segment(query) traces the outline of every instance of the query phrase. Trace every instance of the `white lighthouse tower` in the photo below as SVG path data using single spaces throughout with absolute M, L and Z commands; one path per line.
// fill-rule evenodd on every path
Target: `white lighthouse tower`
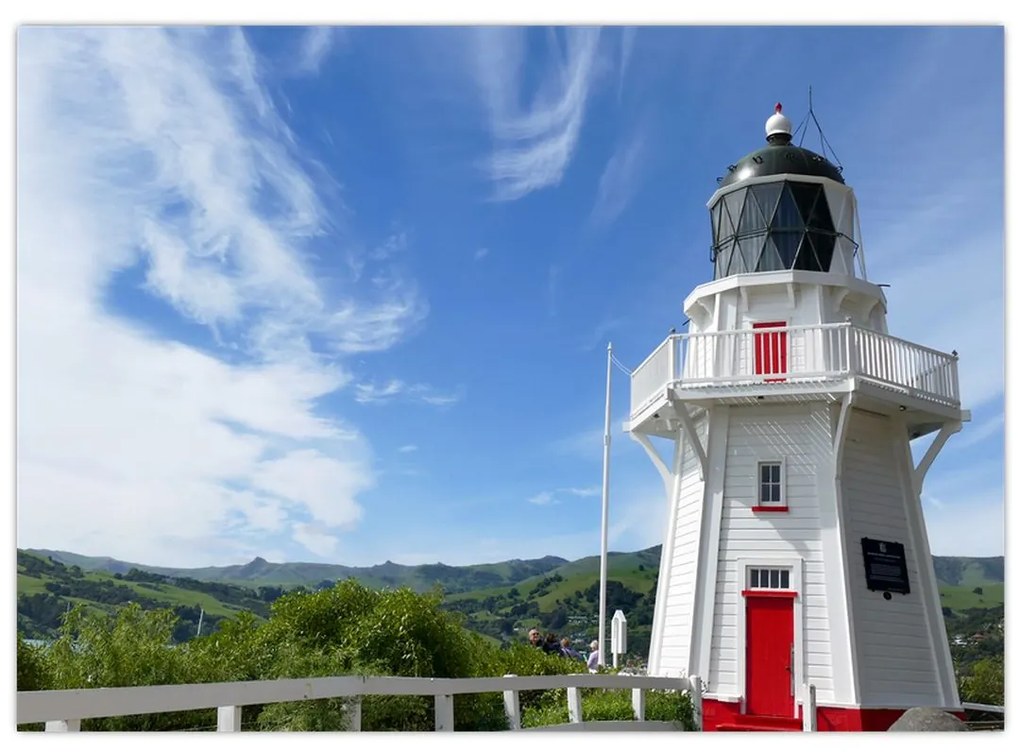
M 960 707 L 920 501 L 924 476 L 947 440 L 970 415 L 960 408 L 956 357 L 888 334 L 884 290 L 867 280 L 853 191 L 829 159 L 792 144 L 791 124 L 778 106 L 766 124 L 766 145 L 733 164 L 708 202 L 712 225 L 713 280 L 697 286 L 683 302 L 690 332 L 670 335 L 632 374 L 632 405 L 627 429 L 645 448 L 664 480 L 669 508 L 656 597 L 649 666 L 651 675 L 697 674 L 704 682 L 703 729 L 801 729 L 815 699 L 818 730 L 884 730 L 911 706 Z M 909 442 L 927 438 L 914 460 Z

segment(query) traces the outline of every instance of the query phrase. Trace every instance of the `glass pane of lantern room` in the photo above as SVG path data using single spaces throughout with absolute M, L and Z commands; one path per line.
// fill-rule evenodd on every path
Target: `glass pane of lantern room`
M 723 199 L 735 224 L 739 221 L 739 217 L 744 203 L 746 188 L 741 188 L 726 194 Z
M 820 268 L 824 272 L 830 272 L 835 243 L 835 237 L 831 234 L 820 232 L 809 232 L 808 235 L 814 248 Z
M 744 273 L 748 271 L 746 265 L 743 255 L 741 251 L 741 247 L 739 239 L 734 239 L 732 256 L 728 273 L 730 275 Z
M 739 226 L 740 217 L 743 206 L 746 189 L 740 189 L 723 197 L 721 202 L 725 207 L 728 213 L 731 224 L 731 228 L 730 233 L 736 233 Z
M 832 264 L 829 271 L 836 272 L 841 272 L 850 275 L 855 275 L 854 264 L 855 249 L 851 240 L 844 237 L 839 237 L 835 239 L 835 246 Z
M 821 271 L 810 237 L 811 234 L 806 234 L 799 248 L 799 252 L 794 265 L 794 269 L 812 271 Z
M 772 230 L 787 230 L 791 231 L 796 230 L 803 230 L 804 223 L 789 185 L 785 185 L 771 226 Z
M 796 182 L 791 182 L 789 185 L 804 224 L 808 224 L 813 214 L 817 198 L 822 193 L 822 187 L 818 184 L 811 184 Z
M 732 252 L 732 237 L 729 241 L 722 243 L 716 251 L 715 270 L 715 278 L 717 279 L 728 276 L 728 269 Z
M 742 235 L 746 235 L 765 230 L 766 223 L 753 192 L 747 190 L 739 224 L 738 232 Z
M 761 184 L 749 187 L 748 191 L 753 192 L 757 199 L 767 224 L 771 224 L 776 208 L 777 203 L 782 190 L 783 183 L 770 183 L 766 184 Z
M 756 268 L 757 272 L 776 271 L 785 269 L 774 240 L 769 235 L 765 240 L 764 247 Z
M 835 228 L 828 204 L 827 196 L 825 192 L 821 191 L 815 203 L 808 221 L 808 225 L 813 229 L 835 232 Z
M 767 236 L 763 233 L 740 238 L 740 242 L 745 261 L 747 272 L 757 272 L 760 258 L 765 241 Z
M 792 269 L 803 234 L 802 230 L 794 232 L 773 232 L 769 237 L 774 243 L 781 260 L 781 267 L 778 269 Z
M 734 234 L 734 224 L 730 216 L 724 199 L 720 199 L 717 205 L 717 209 L 720 215 L 717 237 L 717 243 L 722 243 Z

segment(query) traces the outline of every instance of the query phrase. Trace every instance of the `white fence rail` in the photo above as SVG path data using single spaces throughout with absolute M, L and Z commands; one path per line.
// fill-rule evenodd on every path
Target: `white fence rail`
M 636 730 L 661 728 L 661 722 L 645 722 L 644 717 L 645 694 L 648 689 L 688 692 L 691 696 L 696 726 L 701 727 L 701 686 L 698 678 L 586 674 L 542 676 L 511 676 L 461 679 L 351 676 L 222 683 L 17 692 L 17 724 L 45 723 L 46 731 L 80 731 L 81 721 L 87 719 L 205 709 L 217 709 L 217 731 L 239 731 L 241 727 L 241 709 L 246 705 L 333 698 L 350 698 L 349 731 L 360 731 L 360 698 L 365 695 L 426 695 L 435 697 L 435 731 L 454 730 L 454 699 L 455 695 L 502 692 L 510 730 L 522 730 L 519 692 L 530 690 L 567 689 L 569 726 L 585 728 L 581 712 L 580 689 L 631 689 L 634 720 L 615 722 L 615 729 Z
M 839 379 L 854 376 L 903 390 L 915 396 L 951 406 L 960 406 L 956 355 L 945 354 L 895 337 L 843 323 L 671 335 L 631 374 L 631 415 L 636 415 L 669 385 L 694 388 Z

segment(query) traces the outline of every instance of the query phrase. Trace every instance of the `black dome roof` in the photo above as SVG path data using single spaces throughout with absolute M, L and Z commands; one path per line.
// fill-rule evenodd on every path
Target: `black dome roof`
M 745 179 L 753 177 L 783 174 L 791 174 L 826 177 L 841 183 L 845 183 L 838 168 L 822 156 L 809 150 L 790 144 L 770 144 L 747 155 L 732 166 L 720 183 L 721 188 Z

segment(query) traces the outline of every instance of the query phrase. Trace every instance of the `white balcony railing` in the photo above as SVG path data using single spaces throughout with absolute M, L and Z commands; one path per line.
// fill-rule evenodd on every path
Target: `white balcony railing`
M 956 356 L 936 351 L 895 337 L 843 323 L 808 326 L 792 326 L 693 334 L 671 334 L 631 375 L 631 416 L 637 415 L 669 385 L 679 388 L 704 388 L 836 380 L 855 377 L 900 390 L 913 396 L 949 406 L 959 407 L 959 391 Z
M 645 721 L 645 695 L 649 689 L 685 692 L 691 697 L 696 728 L 701 726 L 701 683 L 698 677 L 656 677 L 583 673 L 574 675 L 516 676 L 453 679 L 408 677 L 375 677 L 351 676 L 220 683 L 17 692 L 17 724 L 45 723 L 46 731 L 80 731 L 82 719 L 207 709 L 217 709 L 217 731 L 241 731 L 241 706 L 316 699 L 345 698 L 350 731 L 361 731 L 360 698 L 365 695 L 423 695 L 435 697 L 435 731 L 454 731 L 454 695 L 502 692 L 509 730 L 522 730 L 519 691 L 567 689 L 568 728 L 637 731 L 675 728 L 671 722 Z M 631 689 L 632 719 L 618 722 L 583 722 L 580 689 Z

